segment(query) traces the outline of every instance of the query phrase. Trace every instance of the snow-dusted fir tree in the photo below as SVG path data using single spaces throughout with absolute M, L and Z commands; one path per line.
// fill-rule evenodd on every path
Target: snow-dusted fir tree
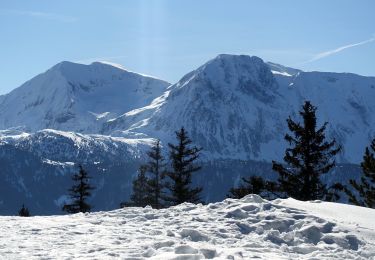
M 148 158 L 149 158 L 147 163 L 145 166 L 147 170 L 148 176 L 148 181 L 147 183 L 151 206 L 157 209 L 164 207 L 163 201 L 165 184 L 163 183 L 165 172 L 165 165 L 166 167 L 164 156 L 163 158 L 160 142 L 158 139 L 147 153 Z
M 302 124 L 294 121 L 289 117 L 287 120 L 288 127 L 292 134 L 286 134 L 285 139 L 291 147 L 286 149 L 284 158 L 285 164 L 280 163 L 273 161 L 273 168 L 279 175 L 278 181 L 281 191 L 289 196 L 299 200 L 313 200 L 324 199 L 328 196 L 332 197 L 327 187 L 320 179 L 321 175 L 328 173 L 335 165 L 335 155 L 340 151 L 340 147 L 337 147 L 335 140 L 329 141 L 326 140 L 325 132 L 328 122 L 324 123 L 323 126 L 317 129 L 316 108 L 307 100 L 299 113 L 303 120 Z
M 356 205 L 361 206 L 372 208 L 375 208 L 375 159 L 374 155 L 375 149 L 375 139 L 371 142 L 370 147 L 366 147 L 365 153 L 363 158 L 363 162 L 361 164 L 362 171 L 362 175 L 359 183 L 352 179 L 350 180 L 350 184 L 358 194 L 359 198 L 356 197 L 350 190 L 346 189 L 345 190 L 348 195 L 350 202 Z
M 151 204 L 150 191 L 148 187 L 148 182 L 149 180 L 146 175 L 147 168 L 145 165 L 141 165 L 138 171 L 137 177 L 133 180 L 132 187 L 132 193 L 130 197 L 130 201 L 121 203 L 121 207 L 144 207 Z
M 63 205 L 63 210 L 69 213 L 88 212 L 91 210 L 91 205 L 87 203 L 87 198 L 91 197 L 91 192 L 89 192 L 95 188 L 88 183 L 90 178 L 87 173 L 81 165 L 79 165 L 79 172 L 75 174 L 71 177 L 75 184 L 69 189 L 71 199 L 71 203 Z
M 177 205 L 186 202 L 196 203 L 200 202 L 200 194 L 202 190 L 202 187 L 191 187 L 192 181 L 192 174 L 200 170 L 201 166 L 197 165 L 195 161 L 199 158 L 199 154 L 202 149 L 192 145 L 192 142 L 188 136 L 183 126 L 180 131 L 176 132 L 177 143 L 176 145 L 169 143 L 170 156 L 172 169 L 166 173 L 170 180 L 167 187 L 171 193 L 167 199 L 171 205 Z
M 163 182 L 165 171 L 165 164 L 161 149 L 160 141 L 158 139 L 147 153 L 148 159 L 147 163 L 140 166 L 138 172 L 136 179 L 133 182 L 132 189 L 132 193 L 130 197 L 130 201 L 128 202 L 121 203 L 121 207 L 127 206 L 142 207 L 149 205 L 157 209 L 164 207 L 163 198 L 163 190 L 165 186 Z
M 23 206 L 25 205 L 23 204 L 21 209 L 19 211 L 19 213 L 18 211 L 19 216 L 24 217 L 29 217 L 30 215 L 30 213 L 27 207 Z

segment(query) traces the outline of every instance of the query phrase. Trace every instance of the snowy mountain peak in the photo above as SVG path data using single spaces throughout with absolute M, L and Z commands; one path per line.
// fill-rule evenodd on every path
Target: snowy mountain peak
M 50 69 L 46 73 L 58 72 L 59 73 L 68 80 L 81 80 L 85 78 L 93 79 L 94 78 L 100 78 L 109 74 L 114 78 L 118 77 L 125 74 L 129 77 L 141 77 L 157 79 L 157 78 L 129 71 L 122 66 L 118 64 L 113 63 L 104 61 L 95 61 L 88 65 L 86 64 L 76 63 L 68 61 L 64 61 L 55 65 Z
M 227 62 L 240 62 L 238 61 L 247 62 L 252 62 L 261 64 L 263 61 L 260 57 L 247 55 L 226 54 L 224 52 L 224 54 L 220 54 L 215 57 L 212 61 L 223 60 Z
M 265 63 L 261 58 L 242 55 L 221 54 L 185 76 L 177 83 L 171 86 L 169 92 L 157 106 L 138 109 L 136 113 L 129 113 L 113 120 L 106 127 L 104 131 L 109 134 L 130 133 L 135 136 L 145 134 L 150 137 L 156 137 L 168 142 L 176 129 L 184 126 L 196 143 L 205 148 L 205 153 L 211 158 L 220 158 L 262 160 L 270 161 L 281 157 L 287 144 L 283 138 L 287 130 L 286 120 L 290 115 L 296 119 L 301 106 L 305 100 L 310 100 L 317 108 L 318 125 L 328 122 L 327 136 L 336 139 L 344 148 L 339 157 L 339 162 L 358 162 L 361 158 L 364 148 L 374 135 L 374 127 L 375 119 L 372 115 L 375 108 L 371 99 L 375 92 L 375 78 L 343 73 L 305 72 L 273 63 Z
M 180 80 L 176 85 L 177 88 L 182 87 L 191 82 L 202 82 L 206 83 L 197 85 L 208 85 L 216 89 L 220 88 L 236 90 L 248 95 L 256 95 L 265 90 L 263 89 L 276 89 L 277 85 L 275 80 L 267 64 L 263 62 L 263 60 L 255 56 L 221 54 L 209 61 L 194 71 L 189 73 Z
M 157 79 L 130 72 L 109 64 L 98 62 L 87 65 L 65 62 L 58 64 L 46 72 L 36 77 L 0 99 L 0 128 L 20 127 L 31 131 L 35 131 L 47 128 L 91 134 L 101 134 L 131 138 L 160 138 L 164 143 L 170 141 L 176 130 L 183 126 L 191 133 L 191 138 L 200 146 L 204 147 L 207 158 L 218 158 L 264 160 L 268 161 L 280 158 L 286 145 L 283 136 L 287 128 L 285 121 L 289 116 L 295 117 L 304 100 L 310 100 L 318 109 L 318 123 L 329 122 L 328 136 L 336 139 L 344 148 L 340 158 L 340 162 L 358 162 L 365 147 L 373 135 L 375 120 L 372 115 L 375 108 L 371 99 L 375 90 L 375 78 L 349 74 L 313 72 L 305 72 L 273 63 L 266 63 L 261 59 L 254 56 L 221 54 L 184 76 L 180 81 L 173 85 Z
M 255 56 L 241 55 L 221 54 L 209 61 L 198 69 L 198 71 L 202 71 L 207 73 L 212 72 L 225 71 L 226 74 L 233 74 L 231 75 L 240 74 L 250 74 L 253 76 L 257 77 L 259 72 L 264 70 L 266 74 L 268 70 L 269 72 L 267 64 L 265 64 L 261 58 Z
M 309 99 L 317 108 L 318 127 L 329 121 L 326 133 L 329 139 L 334 138 L 343 148 L 336 161 L 342 163 L 360 163 L 364 149 L 375 135 L 375 121 L 374 112 L 375 78 L 341 73 L 304 72 L 273 63 L 266 63 L 257 57 L 222 54 L 187 74 L 173 86 L 160 80 L 124 70 L 118 67 L 99 62 L 88 65 L 63 62 L 32 79 L 10 93 L 0 97 L 0 149 L 5 165 L 17 165 L 17 167 L 5 167 L 2 181 L 15 192 L 10 196 L 5 188 L 1 194 L 15 199 L 7 205 L 19 206 L 19 201 L 25 201 L 36 207 L 42 205 L 52 212 L 62 207 L 54 205 L 65 193 L 70 181 L 64 174 L 73 170 L 74 162 L 90 165 L 89 171 L 97 174 L 95 186 L 99 187 L 98 194 L 116 194 L 110 199 L 96 201 L 99 209 L 118 207 L 121 198 L 127 198 L 131 189 L 131 175 L 136 172 L 139 161 L 156 138 L 160 139 L 164 147 L 169 142 L 175 143 L 175 131 L 184 126 L 195 145 L 203 148 L 201 159 L 205 169 L 196 182 L 206 187 L 204 197 L 207 202 L 222 199 L 229 188 L 247 174 L 261 174 L 271 177 L 271 160 L 282 160 L 287 144 L 283 138 L 288 129 L 286 120 L 289 116 L 300 121 L 298 113 L 304 101 Z M 338 166 L 335 172 L 325 177 L 328 184 L 343 179 L 351 178 L 350 174 L 360 166 Z M 52 189 L 50 183 L 58 183 L 59 190 Z M 20 190 L 30 197 L 20 196 Z
M 148 105 L 153 99 L 161 95 L 170 84 L 164 81 L 127 71 L 108 64 L 97 62 L 87 65 L 64 61 L 54 66 L 45 72 L 35 77 L 3 97 L 0 101 L 0 128 L 4 129 L 12 127 L 24 126 L 31 131 L 35 131 L 46 128 L 83 132 L 97 133 L 103 120 L 115 117 L 133 109 Z
M 162 104 L 155 106 L 153 112 L 149 108 L 142 113 L 130 113 L 110 122 L 106 127 L 105 132 L 115 134 L 125 129 L 131 130 L 125 133 L 144 133 L 152 137 L 156 136 L 164 141 L 171 141 L 167 138 L 173 137 L 175 130 L 183 126 L 189 131 L 196 143 L 203 147 L 210 157 L 252 158 L 260 156 L 261 144 L 277 136 L 282 120 L 278 113 L 273 112 L 278 109 L 286 110 L 286 106 L 278 92 L 278 85 L 268 65 L 259 58 L 242 55 L 234 55 L 222 54 L 209 61 L 197 69 L 187 74 L 177 83 L 170 87 L 170 91 Z
M 60 71 L 76 69 L 81 70 L 87 69 L 95 67 L 99 68 L 101 67 L 103 68 L 108 67 L 115 68 L 127 71 L 126 69 L 121 66 L 121 65 L 109 62 L 103 61 L 95 61 L 90 64 L 85 64 L 77 62 L 68 61 L 64 61 L 57 63 L 57 64 L 50 68 L 50 70 L 62 70 Z

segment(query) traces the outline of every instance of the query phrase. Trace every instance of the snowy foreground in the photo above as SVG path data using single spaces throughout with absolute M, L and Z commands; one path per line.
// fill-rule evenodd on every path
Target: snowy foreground
M 128 208 L 107 212 L 61 216 L 50 216 L 25 218 L 15 217 L 0 217 L 0 259 L 106 259 L 110 258 L 135 259 L 151 258 L 160 259 L 306 259 L 375 259 L 375 210 L 347 205 L 322 202 L 302 202 L 291 199 L 284 200 L 266 201 L 255 195 L 250 195 L 240 200 L 228 199 L 222 202 L 205 205 L 183 204 L 169 209 L 155 210 L 148 208 Z

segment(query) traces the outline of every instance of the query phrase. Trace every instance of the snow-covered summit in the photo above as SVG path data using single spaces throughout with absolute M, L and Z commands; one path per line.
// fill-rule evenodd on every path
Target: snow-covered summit
M 329 138 L 335 138 L 344 149 L 337 157 L 337 163 L 360 163 L 364 149 L 375 135 L 375 105 L 373 101 L 375 94 L 375 78 L 346 73 L 305 72 L 275 64 L 266 63 L 257 57 L 224 54 L 218 56 L 187 74 L 179 81 L 172 85 L 160 80 L 125 70 L 108 64 L 98 63 L 87 65 L 63 62 L 32 79 L 10 93 L 0 97 L 0 154 L 5 166 L 1 174 L 4 188 L 0 190 L 0 197 L 10 197 L 0 205 L 0 214 L 14 213 L 19 202 L 25 202 L 40 213 L 53 213 L 60 212 L 58 201 L 65 196 L 70 179 L 63 175 L 75 170 L 74 163 L 87 165 L 98 188 L 94 199 L 97 209 L 113 209 L 123 200 L 128 198 L 131 187 L 131 179 L 149 147 L 156 138 L 161 139 L 163 145 L 175 141 L 175 131 L 184 126 L 195 144 L 204 148 L 201 160 L 205 168 L 195 181 L 204 187 L 205 202 L 221 200 L 231 187 L 243 176 L 258 174 L 272 178 L 271 160 L 281 160 L 287 144 L 283 138 L 287 130 L 286 119 L 290 116 L 296 118 L 304 100 L 310 100 L 317 108 L 318 126 L 328 121 L 327 134 Z M 328 183 L 356 178 L 359 167 L 340 164 L 324 181 Z M 51 188 L 50 183 L 59 183 L 59 189 Z
M 264 153 L 260 155 L 262 143 L 279 137 L 279 132 L 283 124 L 283 117 L 278 110 L 287 111 L 289 106 L 284 100 L 279 92 L 279 86 L 268 65 L 261 59 L 254 56 L 221 54 L 195 70 L 187 74 L 178 82 L 170 87 L 168 93 L 164 93 L 164 99 L 151 109 L 139 110 L 135 113 L 128 113 L 116 119 L 109 121 L 105 126 L 105 132 L 112 134 L 118 134 L 120 130 L 125 135 L 137 133 L 142 133 L 160 138 L 163 142 L 171 141 L 175 130 L 183 126 L 189 131 L 194 141 L 205 149 L 208 158 L 234 158 L 239 159 L 258 158 L 266 159 L 274 155 L 275 149 L 266 158 Z
M 35 131 L 48 128 L 81 132 L 97 133 L 103 120 L 118 116 L 130 110 L 147 105 L 155 98 L 162 94 L 169 85 L 167 82 L 150 77 L 145 76 L 103 63 L 95 62 L 89 65 L 80 64 L 64 61 L 54 66 L 50 69 L 30 80 L 18 88 L 6 95 L 2 96 L 0 106 L 0 129 L 23 126 L 30 131 Z
M 214 158 L 264 160 L 281 159 L 286 144 L 283 139 L 286 129 L 285 119 L 289 116 L 295 117 L 304 100 L 311 100 L 318 109 L 319 124 L 329 121 L 328 136 L 337 139 L 344 149 L 339 158 L 340 162 L 360 162 L 364 148 L 374 135 L 375 119 L 372 115 L 375 107 L 372 101 L 375 89 L 375 78 L 346 73 L 307 72 L 264 61 L 256 56 L 221 54 L 186 75 L 179 81 L 172 85 L 160 80 L 125 70 L 116 66 L 100 62 L 95 62 L 89 65 L 62 62 L 8 94 L 0 98 L 0 129 L 19 127 L 31 133 L 46 128 L 92 134 L 100 134 L 133 138 L 158 138 L 165 142 L 170 142 L 176 130 L 183 126 L 190 132 L 193 140 L 204 149 L 208 159 Z
M 268 81 L 272 75 L 269 70 L 267 65 L 263 61 L 261 58 L 255 56 L 241 55 L 220 54 L 207 62 L 195 70 L 185 75 L 179 82 L 174 85 L 179 86 L 183 86 L 185 82 L 189 80 L 192 76 L 197 77 L 211 81 L 214 83 L 219 83 L 222 81 L 229 82 L 234 76 L 238 75 L 242 75 L 244 78 L 244 80 L 249 78 Z
M 278 85 L 267 65 L 258 57 L 227 55 L 220 55 L 196 70 L 188 74 L 172 87 L 170 92 L 164 103 L 148 121 L 148 125 L 158 133 L 149 133 L 158 136 L 164 133 L 172 135 L 175 130 L 183 126 L 191 133 L 193 139 L 211 155 L 220 157 L 224 155 L 229 157 L 233 156 L 242 157 L 258 157 L 260 150 L 260 144 L 273 137 L 277 136 L 277 130 L 281 120 L 277 113 L 273 113 L 277 109 L 287 109 L 278 91 Z
M 208 158 L 219 158 L 263 160 L 269 161 L 281 158 L 286 146 L 283 137 L 287 129 L 286 120 L 289 116 L 296 117 L 304 100 L 311 100 L 314 105 L 318 107 L 318 124 L 329 121 L 328 136 L 336 139 L 344 148 L 337 161 L 344 162 L 357 162 L 361 160 L 364 148 L 374 136 L 375 120 L 371 111 L 375 111 L 375 106 L 371 100 L 375 93 L 375 78 L 345 73 L 305 72 L 273 63 L 265 63 L 262 59 L 252 56 L 222 54 L 187 74 L 178 82 L 170 87 L 156 105 L 125 114 L 104 124 L 103 132 L 116 135 L 121 133 L 127 136 L 136 136 L 141 133 L 147 136 L 160 138 L 164 142 L 170 141 L 176 130 L 183 126 L 189 131 L 194 141 L 203 148 Z

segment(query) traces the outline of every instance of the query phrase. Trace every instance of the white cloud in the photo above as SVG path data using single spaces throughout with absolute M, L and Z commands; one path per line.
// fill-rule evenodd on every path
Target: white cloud
M 350 44 L 343 46 L 339 47 L 335 49 L 319 53 L 309 60 L 301 64 L 304 64 L 316 61 L 338 53 L 344 50 L 358 46 L 359 46 L 375 41 L 375 36 L 373 36 L 373 37 L 367 40 L 356 43 Z
M 0 9 L 0 12 L 4 14 L 9 14 L 25 16 L 40 18 L 54 20 L 62 22 L 74 22 L 78 19 L 77 18 L 70 16 L 62 15 L 60 14 L 43 12 L 35 11 L 16 10 L 12 9 Z

